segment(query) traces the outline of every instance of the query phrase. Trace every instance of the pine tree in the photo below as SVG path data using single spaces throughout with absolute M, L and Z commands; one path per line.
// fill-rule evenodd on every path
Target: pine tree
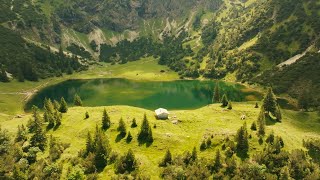
M 222 103 L 222 107 L 224 107 L 228 106 L 228 100 L 226 94 L 224 94 L 221 101 Z
M 85 119 L 88 119 L 90 117 L 88 112 L 86 111 L 85 115 Z
M 131 128 L 133 128 L 137 127 L 136 119 L 134 118 L 132 121 Z
M 232 104 L 230 100 L 228 103 L 228 108 L 226 109 L 232 110 L 233 106 L 232 108 Z
M 18 125 L 18 129 L 17 134 L 15 138 L 15 142 L 17 142 L 26 141 L 27 139 L 27 131 L 24 126 L 25 125 L 19 126 L 21 125 Z
M 34 106 L 32 108 L 33 113 L 32 117 L 33 118 L 29 120 L 27 125 L 28 129 L 28 130 L 30 133 L 34 133 L 36 130 L 38 128 L 42 126 L 42 123 L 41 118 L 39 114 L 39 110 L 38 107 Z
M 254 131 L 258 130 L 257 129 L 257 126 L 255 120 L 252 124 L 250 129 Z
M 74 105 L 77 106 L 82 106 L 82 104 L 83 106 L 82 101 L 79 95 L 77 94 L 75 94 L 74 97 Z
M 300 94 L 300 95 L 298 99 L 298 106 L 299 108 L 304 110 L 307 111 L 308 111 L 308 110 L 310 106 L 310 102 L 311 104 L 312 99 L 309 92 L 305 90 Z
M 123 118 L 120 118 L 119 123 L 119 127 L 118 125 L 117 131 L 120 132 L 120 135 L 125 136 L 126 134 L 126 125 L 124 121 L 123 122 Z
M 153 142 L 152 130 L 149 124 L 149 122 L 146 116 L 146 114 L 144 114 L 144 118 L 141 126 L 141 129 L 138 135 L 138 141 L 141 142 L 149 142 L 149 143 Z
M 236 147 L 237 151 L 241 153 L 245 153 L 246 154 L 248 152 L 249 148 L 248 136 L 246 124 L 245 122 L 244 125 L 238 130 L 236 135 L 236 139 L 235 139 L 237 143 Z
M 44 110 L 50 112 L 48 113 L 52 113 L 54 109 L 54 107 L 50 98 L 49 99 L 45 98 L 44 103 Z
M 61 124 L 62 118 L 62 114 L 58 111 L 56 110 L 54 114 L 55 123 L 55 127 L 59 127 Z
M 102 170 L 107 164 L 107 159 L 109 156 L 111 149 L 109 143 L 109 142 L 103 134 L 99 129 L 100 128 L 96 127 L 96 132 L 94 144 L 95 144 L 95 155 L 94 162 L 95 160 L 95 165 L 98 170 Z
M 92 139 L 91 134 L 92 133 L 88 132 L 86 141 L 86 145 L 85 154 L 88 155 L 90 153 L 94 152 L 94 143 Z
M 259 106 L 257 102 L 256 101 L 255 108 L 259 108 Z
M 47 139 L 45 133 L 42 129 L 42 127 L 38 124 L 36 127 L 35 133 L 33 135 L 30 140 L 30 142 L 31 146 L 36 147 L 37 147 L 41 150 L 44 151 L 44 150 L 46 146 Z
M 160 167 L 165 167 L 171 164 L 172 164 L 172 155 L 169 149 L 166 151 L 166 153 L 161 163 L 160 162 Z
M 126 155 L 121 157 L 117 164 L 116 165 L 116 173 L 118 173 L 123 174 L 127 172 L 130 173 L 138 169 L 138 164 L 136 159 L 135 158 L 133 151 L 130 149 L 129 149 Z
M 282 120 L 282 116 L 279 104 L 277 104 L 277 107 L 275 112 L 275 116 L 277 120 L 277 121 L 281 122 Z
M 275 138 L 273 131 L 271 134 L 270 133 L 266 140 L 266 142 L 270 144 L 274 144 Z
M 67 113 L 68 109 L 67 103 L 66 102 L 64 98 L 62 96 L 60 104 L 60 109 L 58 110 L 62 113 Z
M 219 88 L 219 84 L 217 82 L 216 85 L 214 89 L 214 93 L 212 102 L 215 103 L 221 102 L 220 101 L 220 94 L 219 90 L 220 92 Z
M 216 152 L 215 158 L 214 161 L 212 168 L 213 173 L 214 172 L 218 172 L 222 166 L 221 157 L 220 151 L 219 148 Z
M 106 110 L 107 109 L 104 109 L 102 119 L 102 129 L 105 130 L 109 129 L 111 125 L 110 118 L 108 115 L 108 114 Z
M 258 135 L 263 136 L 265 135 L 265 128 L 266 124 L 264 109 L 262 105 L 257 121 L 258 125 Z
M 59 111 L 60 107 L 60 103 L 56 100 L 55 99 L 53 103 L 54 109 Z
M 203 151 L 207 148 L 206 143 L 206 142 L 207 141 L 203 140 L 200 146 L 200 150 Z
M 270 89 L 269 87 L 268 91 L 263 100 L 263 107 L 266 114 L 269 115 L 271 113 L 273 115 L 274 115 L 277 108 L 277 105 L 276 98 L 271 87 Z

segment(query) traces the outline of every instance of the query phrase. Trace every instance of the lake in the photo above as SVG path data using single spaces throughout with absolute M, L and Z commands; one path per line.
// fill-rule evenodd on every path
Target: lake
M 211 103 L 212 101 L 214 86 L 219 82 L 220 92 L 221 94 L 225 93 L 230 101 L 237 102 L 252 100 L 261 100 L 262 97 L 260 93 L 246 89 L 246 87 L 239 84 L 215 81 L 181 80 L 164 82 L 150 81 L 139 81 L 124 79 L 92 79 L 88 80 L 70 80 L 42 89 L 27 102 L 25 109 L 29 111 L 33 104 L 39 107 L 43 107 L 43 102 L 45 98 L 59 100 L 63 96 L 69 104 L 72 105 L 74 95 L 77 94 L 81 97 L 84 106 L 92 106 L 126 105 L 153 110 L 161 107 L 171 110 L 194 109 L 202 107 Z

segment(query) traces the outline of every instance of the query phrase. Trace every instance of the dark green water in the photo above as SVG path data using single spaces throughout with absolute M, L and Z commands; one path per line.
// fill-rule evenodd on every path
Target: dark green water
M 58 100 L 63 96 L 69 104 L 73 104 L 73 98 L 76 93 L 82 98 L 84 106 L 97 106 L 120 105 L 128 105 L 153 110 L 162 107 L 170 110 L 189 109 L 195 109 L 210 104 L 212 99 L 215 81 L 209 81 L 187 80 L 163 82 L 141 81 L 136 81 L 124 79 L 95 79 L 91 80 L 69 80 L 53 86 L 48 87 L 38 92 L 26 105 L 26 110 L 28 110 L 34 105 L 39 107 L 43 107 L 43 101 L 46 97 L 49 98 Z M 238 102 L 247 100 L 247 97 L 261 99 L 261 95 L 256 92 L 248 92 L 244 91 L 245 87 L 238 84 L 219 82 L 220 92 L 227 94 L 228 98 L 234 102 Z

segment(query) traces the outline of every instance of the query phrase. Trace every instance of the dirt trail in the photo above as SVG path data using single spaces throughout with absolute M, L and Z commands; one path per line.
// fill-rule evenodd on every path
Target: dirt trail
M 47 83 L 40 84 L 40 85 L 36 87 L 25 91 L 17 92 L 0 92 L 0 94 L 5 95 L 24 95 L 23 101 L 25 102 L 29 100 L 35 93 L 39 91 L 39 89 L 40 89 L 48 85 L 49 82 L 45 82 Z
M 307 48 L 304 52 L 293 57 L 283 62 L 276 66 L 278 67 L 282 67 L 286 65 L 290 65 L 294 63 L 303 57 L 310 51 L 311 51 L 314 46 L 315 45 L 311 45 L 311 46 Z

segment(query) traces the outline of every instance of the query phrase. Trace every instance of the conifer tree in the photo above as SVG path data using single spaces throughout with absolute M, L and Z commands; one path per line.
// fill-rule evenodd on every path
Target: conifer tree
M 50 113 L 52 113 L 54 109 L 54 107 L 50 98 L 48 99 L 49 98 L 45 98 L 44 103 L 44 109 Z
M 62 114 L 58 111 L 56 110 L 54 113 L 55 123 L 55 127 L 59 127 L 61 124 L 62 118 Z
M 232 104 L 230 100 L 228 103 L 228 108 L 226 109 L 232 110 L 233 106 L 232 108 Z
M 213 99 L 212 102 L 215 103 L 221 102 L 220 101 L 220 94 L 219 90 L 220 92 L 219 88 L 219 84 L 217 82 L 214 89 Z
M 88 132 L 86 140 L 86 147 L 85 152 L 87 156 L 89 153 L 90 153 L 94 152 L 94 144 L 93 140 L 91 136 L 91 134 L 92 133 Z
M 271 112 L 272 115 L 275 115 L 275 112 L 277 108 L 277 105 L 276 98 L 273 92 L 272 88 L 269 88 L 266 95 L 265 96 L 263 100 L 263 105 L 264 111 L 268 116 Z
M 111 125 L 110 117 L 109 116 L 106 110 L 107 109 L 104 109 L 102 119 L 102 129 L 105 130 L 109 129 Z
M 246 154 L 248 152 L 249 148 L 248 136 L 246 124 L 245 122 L 244 125 L 238 130 L 236 135 L 236 139 L 235 139 L 237 143 L 236 147 L 237 151 L 241 153 L 245 153 Z
M 153 142 L 152 130 L 150 124 L 149 126 L 149 122 L 146 116 L 146 114 L 144 114 L 144 118 L 141 126 L 141 129 L 138 136 L 138 141 L 141 142 L 149 142 L 149 143 Z
M 107 159 L 109 156 L 111 149 L 109 143 L 109 142 L 101 131 L 96 126 L 96 132 L 94 144 L 95 144 L 95 153 L 94 151 L 95 156 L 94 161 L 95 161 L 95 165 L 98 170 L 102 170 L 107 164 Z
M 250 128 L 251 130 L 256 131 L 257 130 L 257 126 L 255 121 L 254 121 L 251 126 Z
M 256 101 L 255 108 L 259 108 L 259 105 Z
M 221 101 L 222 103 L 222 107 L 224 107 L 228 106 L 228 100 L 226 94 L 224 94 Z
M 266 142 L 270 144 L 274 144 L 275 138 L 274 134 L 272 131 L 271 134 L 270 133 L 266 140 Z
M 258 124 L 258 135 L 263 136 L 265 135 L 265 128 L 266 124 L 265 119 L 265 115 L 263 106 L 262 106 L 259 114 L 257 122 Z
M 85 119 L 88 119 L 90 117 L 88 112 L 86 111 L 85 115 Z
M 37 147 L 41 150 L 44 151 L 44 150 L 46 146 L 47 139 L 45 133 L 42 128 L 40 124 L 37 124 L 36 127 L 36 129 L 33 135 L 30 140 L 30 142 L 31 146 L 36 147 Z
M 27 141 L 25 140 L 27 140 L 27 131 L 24 126 L 25 125 L 20 126 L 19 124 L 18 126 L 18 130 L 15 138 L 15 142 Z
M 207 141 L 203 140 L 200 146 L 200 150 L 203 151 L 207 148 L 206 143 L 206 142 Z
M 299 108 L 304 110 L 307 111 L 308 111 L 310 104 L 312 100 L 312 99 L 309 92 L 305 90 L 303 90 L 303 91 L 300 95 L 298 99 L 298 106 Z
M 60 103 L 56 100 L 55 99 L 53 103 L 54 109 L 59 111 L 60 107 Z
M 132 121 L 131 128 L 133 128 L 137 127 L 136 119 L 134 118 Z
M 212 168 L 213 173 L 214 172 L 218 172 L 222 166 L 221 157 L 220 151 L 219 148 L 216 152 L 215 158 L 214 161 Z
M 126 155 L 121 157 L 120 159 L 116 165 L 116 173 L 118 173 L 123 174 L 127 172 L 130 173 L 138 169 L 138 164 L 133 152 L 131 149 L 129 149 Z
M 275 112 L 275 116 L 277 120 L 277 121 L 281 122 L 282 120 L 282 116 L 279 104 L 277 104 L 277 107 Z
M 119 123 L 119 127 L 118 125 L 117 131 L 120 132 L 120 135 L 125 136 L 126 134 L 126 125 L 124 121 L 123 122 L 123 118 L 120 118 Z
M 32 119 L 29 120 L 27 125 L 28 129 L 28 130 L 30 133 L 34 133 L 35 132 L 37 128 L 42 126 L 42 123 L 41 118 L 39 114 L 39 110 L 38 107 L 34 106 L 32 108 L 33 113 L 32 111 Z
M 66 102 L 64 98 L 62 96 L 60 104 L 60 109 L 58 110 L 62 113 L 66 113 L 68 111 L 68 107 Z
M 83 106 L 82 101 L 79 95 L 77 94 L 75 94 L 74 97 L 74 105 L 77 106 L 82 106 L 82 104 Z
M 161 163 L 160 162 L 160 167 L 165 167 L 171 164 L 172 164 L 172 155 L 169 149 L 166 151 L 166 153 Z

